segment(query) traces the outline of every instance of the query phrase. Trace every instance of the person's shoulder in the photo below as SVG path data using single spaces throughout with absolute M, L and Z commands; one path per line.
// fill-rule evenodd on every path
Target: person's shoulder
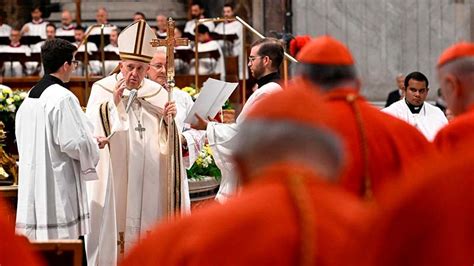
M 112 93 L 114 89 L 115 85 L 116 81 L 117 83 L 116 74 L 112 74 L 110 75 L 105 77 L 99 80 L 98 80 L 92 84 L 92 88 L 90 89 L 95 90 L 100 89 L 108 91 Z

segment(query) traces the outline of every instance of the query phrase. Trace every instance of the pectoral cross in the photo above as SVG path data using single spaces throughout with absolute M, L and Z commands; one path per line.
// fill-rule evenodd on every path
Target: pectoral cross
M 140 122 L 141 121 L 138 121 L 138 125 L 139 126 L 135 127 L 135 131 L 139 132 L 140 138 L 141 139 L 143 139 L 143 131 L 147 130 L 143 127 L 142 126 Z
M 124 236 L 124 232 L 119 232 L 119 240 L 117 241 L 117 245 L 121 246 L 120 247 L 120 254 L 124 254 L 124 243 L 125 245 Z

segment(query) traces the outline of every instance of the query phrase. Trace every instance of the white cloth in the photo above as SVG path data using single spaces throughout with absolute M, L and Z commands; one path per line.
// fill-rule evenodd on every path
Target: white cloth
M 4 76 L 9 77 L 19 77 L 24 76 L 23 72 L 23 68 L 19 61 L 14 61 L 12 62 L 4 62 Z M 21 45 L 18 47 L 13 47 L 9 45 L 0 45 L 0 53 L 20 53 L 25 55 L 30 56 L 32 50 L 26 45 Z M 37 64 L 36 62 L 25 62 L 26 69 L 26 74 L 30 74 L 30 73 L 34 72 L 35 68 L 36 68 Z
M 195 28 L 196 20 L 192 19 L 192 20 L 187 21 L 185 25 L 184 32 L 190 33 L 190 34 L 194 35 L 195 31 Z M 207 26 L 209 30 L 209 32 L 212 32 L 214 30 L 215 26 L 213 22 L 212 21 L 208 21 L 208 22 L 203 23 L 203 25 Z
M 437 107 L 425 101 L 422 108 L 418 114 L 413 114 L 410 110 L 404 99 L 402 99 L 394 103 L 386 108 L 382 109 L 383 112 L 390 114 L 404 121 L 417 128 L 429 141 L 433 141 L 438 131 L 448 123 L 447 119 L 443 112 Z
M 223 39 L 218 41 L 218 42 L 221 47 L 223 51 L 226 51 L 225 47 L 229 45 L 231 49 L 231 54 L 230 55 L 238 57 L 239 71 L 239 77 L 241 80 L 243 75 L 242 70 L 242 65 L 244 65 L 244 59 L 242 55 L 243 46 L 242 39 L 242 29 L 243 27 L 241 23 L 237 21 L 233 21 L 225 24 L 224 22 L 218 24 L 214 30 L 214 32 L 224 35 L 236 34 L 239 37 L 233 43 L 231 42 L 224 43 Z
M 173 88 L 173 99 L 176 103 L 177 110 L 177 114 L 175 120 L 177 127 L 183 130 L 182 134 L 186 141 L 188 149 L 188 156 L 183 156 L 183 161 L 185 168 L 189 169 L 197 159 L 205 141 L 205 137 L 206 131 L 202 130 L 197 130 L 190 128 L 190 124 L 185 124 L 184 122 L 194 103 L 190 95 L 187 93 L 177 88 Z
M 97 180 L 97 174 L 95 168 L 99 158 L 98 147 L 92 135 L 93 127 L 83 112 L 76 97 L 69 90 L 57 84 L 48 87 L 39 98 L 26 98 L 20 107 L 16 116 L 16 134 L 20 159 L 19 164 L 19 174 L 18 201 L 16 224 L 17 232 L 26 236 L 31 240 L 66 239 L 75 239 L 90 232 L 90 218 L 85 180 Z
M 74 36 L 75 28 L 74 24 L 67 27 L 65 27 L 61 25 L 61 27 L 57 28 L 56 31 L 56 36 Z
M 166 38 L 167 36 L 167 32 L 161 32 L 158 30 L 157 29 L 156 34 L 157 36 L 162 38 Z
M 238 181 L 234 174 L 236 173 L 232 161 L 232 157 L 233 140 L 238 130 L 239 124 L 246 119 L 245 118 L 251 108 L 259 101 L 271 94 L 281 90 L 282 88 L 278 83 L 270 82 L 257 89 L 250 97 L 243 107 L 243 108 L 235 123 L 229 124 L 225 124 L 213 122 L 209 122 L 207 128 L 207 134 L 208 142 L 213 152 L 214 159 L 222 174 L 222 177 L 219 190 L 215 198 L 220 202 L 223 203 L 236 192 Z
M 0 24 L 0 37 L 9 37 L 10 35 L 11 30 L 11 26 L 10 26 L 6 24 L 2 24 L 1 26 Z
M 166 130 L 162 120 L 157 117 L 135 101 L 129 113 L 125 113 L 124 102 L 115 107 L 112 92 L 116 83 L 123 75 L 115 74 L 98 81 L 93 85 L 86 112 L 88 116 L 95 125 L 95 135 L 106 136 L 100 118 L 100 104 L 108 102 L 111 131 L 116 133 L 110 138 L 110 144 L 100 152 L 100 161 L 97 167 L 100 180 L 88 183 L 88 191 L 90 196 L 91 220 L 91 233 L 86 238 L 86 246 L 89 265 L 112 265 L 116 263 L 118 251 L 117 241 L 119 232 L 125 232 L 125 250 L 129 250 L 142 237 L 146 236 L 147 231 L 157 222 L 167 218 L 167 203 L 166 156 L 167 148 L 163 141 L 166 137 Z M 141 87 L 138 91 L 138 98 L 145 97 L 147 102 L 158 108 L 162 108 L 168 100 L 168 94 L 160 85 L 145 78 Z M 190 208 L 189 193 L 187 179 L 183 178 L 181 185 L 181 209 L 183 214 L 188 213 Z M 136 129 L 139 119 L 145 130 L 142 139 Z M 128 96 L 129 91 L 125 90 L 124 95 Z
M 43 39 L 46 39 L 46 27 L 48 23 L 47 21 L 42 20 L 42 22 L 41 23 L 37 23 L 29 22 L 24 25 L 23 28 L 28 27 L 28 32 L 26 32 L 25 31 L 24 36 L 39 36 Z
M 218 60 L 216 60 L 213 58 L 199 58 L 199 75 L 207 75 L 219 73 L 221 80 L 225 80 L 225 74 L 224 57 L 220 46 L 217 41 L 212 40 L 205 43 L 199 43 L 198 48 L 198 52 L 207 52 L 217 50 L 220 56 Z M 193 58 L 190 62 L 190 74 L 193 75 L 195 74 L 195 64 L 194 66 L 195 59 Z

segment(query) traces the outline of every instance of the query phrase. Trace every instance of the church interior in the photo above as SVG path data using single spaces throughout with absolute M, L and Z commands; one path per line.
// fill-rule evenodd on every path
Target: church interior
M 474 126 L 474 0 L 252 0 L 167 0 L 107 1 L 75 0 L 3 0 L 0 9 L 0 220 L 0 265 L 440 265 L 474 265 L 474 170 L 472 166 Z

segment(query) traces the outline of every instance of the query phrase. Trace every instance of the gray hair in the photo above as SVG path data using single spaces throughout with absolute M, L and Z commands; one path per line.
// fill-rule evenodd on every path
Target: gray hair
M 439 71 L 440 73 L 444 73 L 448 72 L 453 74 L 459 78 L 461 78 L 469 76 L 474 74 L 474 57 L 463 57 L 465 58 L 460 58 L 452 61 L 440 67 Z
M 302 76 L 307 78 L 317 85 L 321 88 L 327 90 L 341 86 L 343 84 L 357 80 L 357 72 L 355 66 L 335 65 L 308 64 L 307 64 L 302 63 L 297 65 L 297 73 Z
M 331 132 L 325 129 L 313 127 L 287 120 L 272 121 L 261 119 L 255 120 L 245 120 L 239 127 L 239 131 L 234 140 L 234 146 L 233 155 L 236 160 L 240 160 L 247 167 L 253 171 L 257 170 L 267 165 L 281 161 L 290 161 L 299 162 L 311 167 L 319 174 L 329 180 L 335 180 L 340 172 L 343 162 L 343 158 L 342 145 L 339 139 Z

